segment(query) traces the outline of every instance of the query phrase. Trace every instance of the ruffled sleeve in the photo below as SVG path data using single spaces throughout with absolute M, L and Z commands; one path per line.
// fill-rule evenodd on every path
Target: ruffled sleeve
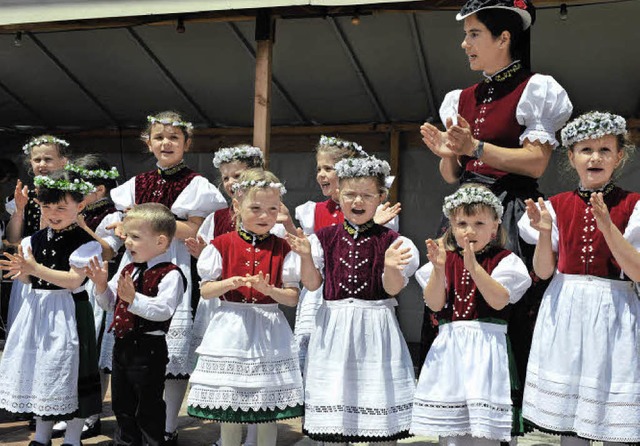
M 121 248 L 123 244 L 123 240 L 116 236 L 114 229 L 107 230 L 106 227 L 112 224 L 122 221 L 123 213 L 119 211 L 106 215 L 97 227 L 95 232 L 97 236 L 103 240 L 116 252 Z
M 110 195 L 117 209 L 123 211 L 135 205 L 135 176 L 121 185 L 111 190 Z
M 458 89 L 459 90 L 453 90 L 446 94 L 444 99 L 440 107 L 439 111 L 441 122 L 445 125 L 447 118 L 450 118 L 457 122 L 457 115 L 459 111 L 459 101 L 462 90 Z
M 315 266 L 324 278 L 324 252 L 321 244 L 319 240 L 315 234 L 308 235 L 311 246 L 311 253 L 313 260 Z
M 409 239 L 403 236 L 399 236 L 398 240 L 402 240 L 402 242 L 400 249 L 410 248 L 411 257 L 408 264 L 400 271 L 404 279 L 404 283 L 403 286 L 406 286 L 410 277 L 415 273 L 419 265 L 419 253 L 417 248 L 413 242 Z M 384 272 L 383 275 L 384 278 Z
M 635 205 L 634 209 L 625 229 L 623 236 L 630 244 L 636 248 L 636 250 L 640 251 L 640 199 Z
M 204 218 L 216 210 L 227 207 L 227 203 L 220 191 L 203 176 L 195 176 L 178 196 L 170 209 L 178 218 L 199 217 Z
M 510 303 L 517 303 L 524 294 L 531 284 L 531 278 L 524 262 L 515 254 L 511 253 L 500 261 L 491 274 L 491 277 L 507 289 Z
M 209 243 L 213 240 L 214 236 L 215 222 L 214 213 L 210 213 L 205 219 L 202 224 L 197 231 L 197 235 L 202 237 L 206 243 Z
M 536 245 L 539 237 L 539 231 L 531 227 L 529 218 L 525 211 L 518 222 L 519 235 L 525 242 L 531 245 Z M 545 201 L 544 203 L 552 218 L 552 250 L 556 253 L 558 249 L 559 233 L 557 225 L 557 219 L 555 211 L 550 201 Z M 538 207 L 540 206 L 536 203 Z
M 299 288 L 301 266 L 301 262 L 300 258 L 298 254 L 292 251 L 290 251 L 285 257 L 283 264 L 282 277 L 283 287 L 292 288 Z
M 279 223 L 276 223 L 272 229 L 271 228 L 270 233 L 280 238 L 285 238 L 287 232 L 286 229 L 283 224 Z
M 197 267 L 198 275 L 202 278 L 201 282 L 214 281 L 219 279 L 222 274 L 222 258 L 220 253 L 213 244 L 210 244 L 205 247 L 197 261 Z
M 305 234 L 309 235 L 314 233 L 315 217 L 315 211 L 316 203 L 312 201 L 308 201 L 303 204 L 296 207 L 295 212 L 295 217 L 298 221 Z
M 99 242 L 95 241 L 91 241 L 82 245 L 72 252 L 69 258 L 69 264 L 76 268 L 83 268 L 88 265 L 90 260 L 94 257 L 97 257 L 101 262 L 102 258 L 102 248 Z
M 530 79 L 522 94 L 516 110 L 516 120 L 526 128 L 519 138 L 522 145 L 525 139 L 551 144 L 555 149 L 559 144 L 555 135 L 569 119 L 573 110 L 573 106 L 566 91 L 553 77 L 547 75 L 535 74 Z
M 422 290 L 425 289 L 431 275 L 433 271 L 433 263 L 429 262 L 418 269 L 415 273 L 415 278 L 419 285 Z
M 26 259 L 30 258 L 29 251 L 31 247 L 31 242 L 30 244 L 31 235 L 27 237 L 23 238 L 20 242 L 22 249 L 24 258 Z
M 9 215 L 13 215 L 14 214 L 16 210 L 16 206 L 15 199 L 11 199 L 11 200 L 6 201 L 5 205 L 5 209 L 6 211 Z

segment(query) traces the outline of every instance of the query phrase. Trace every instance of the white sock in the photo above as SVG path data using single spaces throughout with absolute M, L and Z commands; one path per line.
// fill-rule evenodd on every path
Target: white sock
M 274 421 L 270 423 L 261 423 L 257 425 L 257 446 L 276 446 L 277 436 L 277 425 Z
M 41 417 L 36 417 L 36 429 L 34 439 L 36 441 L 46 445 L 51 439 L 54 421 L 43 421 Z
M 165 380 L 165 390 L 164 397 L 166 405 L 166 413 L 165 432 L 172 433 L 176 431 L 178 427 L 178 417 L 187 388 L 188 384 L 188 380 L 172 380 Z
M 242 438 L 242 425 L 235 423 L 221 423 L 221 438 L 222 446 L 240 446 Z
M 248 424 L 247 427 L 247 432 L 243 446 L 256 446 L 257 444 L 257 425 L 255 424 Z
M 80 446 L 81 435 L 85 420 L 82 418 L 73 418 L 72 420 L 68 420 L 63 443 L 68 444 L 74 446 Z
M 588 446 L 589 444 L 589 440 L 584 439 L 573 436 L 561 436 L 561 446 Z

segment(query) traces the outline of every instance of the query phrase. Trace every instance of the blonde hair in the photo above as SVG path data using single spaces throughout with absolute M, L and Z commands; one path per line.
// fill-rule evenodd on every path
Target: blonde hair
M 149 224 L 154 233 L 167 236 L 170 244 L 176 232 L 176 222 L 175 217 L 165 205 L 158 203 L 145 203 L 143 204 L 135 205 L 127 212 L 124 218 L 124 221 L 135 219 L 137 219 Z
M 258 168 L 251 169 L 248 169 L 242 172 L 236 184 L 247 182 L 251 182 L 269 184 L 275 184 L 280 182 L 276 175 L 269 171 Z M 239 206 L 247 197 L 251 198 L 254 197 L 257 191 L 265 189 L 270 186 L 247 186 L 238 189 L 234 194 L 232 198 L 236 199 Z M 240 213 L 238 211 L 235 216 L 236 229 L 240 228 L 241 218 Z
M 358 144 L 336 137 L 329 137 L 329 138 L 322 136 L 316 147 L 316 159 L 319 154 L 324 154 L 329 156 L 336 162 L 343 159 L 350 158 L 358 158 L 363 156 L 363 154 L 359 152 L 353 147 Z
M 167 121 L 179 123 L 186 123 L 186 120 L 183 115 L 178 112 L 169 110 L 170 111 L 163 111 L 156 114 L 152 115 L 152 117 L 159 121 Z M 146 142 L 150 138 L 152 127 L 156 124 L 148 120 L 146 125 L 141 135 L 141 139 Z M 177 126 L 183 134 L 185 138 L 185 142 L 193 138 L 193 128 L 189 126 L 181 125 Z

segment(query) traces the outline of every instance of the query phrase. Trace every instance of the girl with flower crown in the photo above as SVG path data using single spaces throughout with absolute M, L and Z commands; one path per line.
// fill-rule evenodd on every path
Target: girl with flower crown
M 431 151 L 440 158 L 440 173 L 447 183 L 484 183 L 502 202 L 504 209 L 502 224 L 508 235 L 506 248 L 518 255 L 531 271 L 534 247 L 527 244 L 518 237 L 517 223 L 524 211 L 524 198 L 539 196 L 537 180 L 545 171 L 557 142 L 555 134 L 571 116 L 572 105 L 564 88 L 551 76 L 531 72 L 529 58 L 530 32 L 535 19 L 535 8 L 531 0 L 468 0 L 455 18 L 464 22 L 464 38 L 461 45 L 468 59 L 471 71 L 480 71 L 484 78 L 473 86 L 448 92 L 441 105 L 439 114 L 446 131 L 441 131 L 429 122 L 420 127 L 424 142 Z M 540 297 L 547 284 L 537 280 L 513 310 L 509 333 L 513 343 L 518 371 L 523 379 L 525 371 L 535 315 Z M 428 328 L 430 318 L 425 316 L 423 328 L 423 358 L 433 331 Z
M 315 330 L 311 333 L 305 369 L 305 416 L 303 430 L 311 438 L 318 441 L 346 442 L 391 442 L 408 436 L 414 387 L 413 367 L 407 346 L 395 315 L 396 297 L 418 266 L 418 252 L 413 243 L 396 232 L 373 222 L 376 211 L 387 195 L 386 180 L 390 171 L 388 163 L 373 157 L 344 159 L 335 164 L 335 171 L 339 179 L 339 203 L 345 218 L 341 224 L 325 227 L 307 238 L 302 229 L 297 229 L 297 234 L 287 236 L 293 250 L 300 254 L 302 282 L 311 292 L 323 285 L 323 301 L 315 319 Z
M 83 270 L 93 256 L 101 256 L 101 245 L 78 225 L 78 215 L 84 207 L 83 198 L 94 190 L 93 185 L 80 179 L 71 172 L 59 171 L 48 176 L 37 176 L 34 182 L 45 228 L 22 240 L 18 254 L 5 254 L 7 259 L 0 262 L 11 278 L 27 284 L 24 302 L 15 318 L 15 326 L 21 329 L 9 332 L 0 364 L 0 408 L 13 412 L 30 412 L 36 415 L 36 433 L 29 446 L 49 446 L 55 419 L 68 418 L 64 446 L 79 446 L 85 418 L 101 411 L 100 392 L 95 390 L 99 384 L 92 311 L 84 285 L 87 280 Z
M 519 410 L 513 406 L 511 391 L 517 384 L 517 376 L 511 373 L 512 362 L 507 331 L 511 307 L 520 299 L 532 282 L 526 267 L 518 256 L 504 248 L 506 236 L 500 225 L 504 207 L 499 200 L 487 187 L 468 183 L 444 199 L 443 211 L 451 223 L 440 243 L 428 238 L 426 242 L 429 263 L 416 272 L 416 278 L 423 289 L 423 297 L 427 306 L 438 315 L 440 329 L 423 365 L 415 394 L 411 431 L 416 434 L 440 436 L 440 445 L 498 444 L 512 439 L 512 427 L 522 426 Z
M 29 236 L 41 229 L 40 206 L 35 202 L 36 193 L 35 188 L 18 180 L 14 193 L 14 199 L 6 203 L 6 210 L 11 216 L 6 228 L 6 237 L 9 243 L 16 244 L 24 237 Z M 67 161 L 70 154 L 68 142 L 50 135 L 40 135 L 29 139 L 22 149 L 29 174 L 36 176 L 46 176 L 63 168 Z M 19 310 L 22 299 L 22 283 L 14 280 L 11 291 L 7 320 L 7 329 L 9 330 Z
M 534 264 L 536 275 L 553 279 L 544 296 L 535 328 L 525 387 L 523 413 L 525 418 L 542 429 L 563 435 L 562 445 L 586 445 L 589 440 L 628 443 L 640 443 L 640 301 L 634 290 L 634 282 L 640 281 L 640 194 L 623 190 L 613 182 L 634 147 L 629 143 L 624 117 L 596 111 L 583 114 L 568 124 L 561 132 L 563 146 L 567 148 L 568 160 L 580 179 L 576 190 L 555 195 L 548 200 L 527 200 L 527 214 L 518 222 L 522 238 L 536 245 Z M 581 438 L 565 436 L 573 434 Z
M 180 267 L 188 281 L 184 295 L 172 319 L 167 339 L 169 358 L 165 388 L 167 446 L 177 445 L 177 427 L 179 411 L 186 392 L 190 370 L 188 358 L 193 325 L 192 314 L 199 297 L 198 290 L 193 288 L 195 272 L 191 268 L 191 257 L 185 243 L 186 238 L 195 236 L 205 217 L 216 210 L 226 206 L 224 198 L 208 180 L 188 167 L 183 158 L 193 143 L 193 125 L 175 112 L 166 111 L 147 118 L 147 125 L 142 135 L 148 149 L 155 157 L 157 161 L 155 170 L 139 174 L 110 192 L 117 209 L 124 211 L 136 204 L 151 202 L 165 204 L 177 217 L 177 230 L 169 249 L 171 261 Z M 132 263 L 126 252 L 120 265 Z
M 191 388 L 188 399 L 188 413 L 192 416 L 221 422 L 222 446 L 239 446 L 241 442 L 242 423 L 257 423 L 257 446 L 275 446 L 277 434 L 276 421 L 301 416 L 303 412 L 303 397 L 302 380 L 296 355 L 292 347 L 292 335 L 290 327 L 278 305 L 295 306 L 298 299 L 300 261 L 285 240 L 270 233 L 276 223 L 284 188 L 273 173 L 259 169 L 249 169 L 244 172 L 234 186 L 233 210 L 236 217 L 235 231 L 219 235 L 205 248 L 198 260 L 198 271 L 202 279 L 200 291 L 204 299 L 220 298 L 220 305 L 214 312 L 201 344 L 196 351 L 199 356 L 195 370 L 191 376 Z
M 329 137 L 322 135 L 316 148 L 316 180 L 327 200 L 322 202 L 308 201 L 295 209 L 295 216 L 306 235 L 312 234 L 325 227 L 342 224 L 344 220 L 344 215 L 339 203 L 338 180 L 335 170 L 335 164 L 342 159 L 367 157 L 368 155 L 359 144 L 336 137 Z M 322 301 L 322 288 L 313 292 L 303 289 L 300 296 L 300 300 L 297 308 L 294 329 L 295 342 L 299 352 L 301 369 L 304 370 L 309 337 L 315 326 L 315 316 Z M 379 206 L 374 218 L 375 222 L 397 231 L 399 226 L 398 215 L 401 209 L 400 202 L 392 206 L 387 202 Z

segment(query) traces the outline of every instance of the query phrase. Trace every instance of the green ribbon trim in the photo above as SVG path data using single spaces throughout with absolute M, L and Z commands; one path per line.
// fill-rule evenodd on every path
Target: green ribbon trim
M 272 422 L 274 421 L 300 417 L 304 415 L 304 405 L 299 405 L 282 409 L 265 409 L 242 411 L 244 410 L 235 410 L 230 407 L 226 409 L 219 408 L 213 409 L 189 405 L 187 409 L 188 415 L 199 418 L 214 420 L 222 422 L 239 423 L 251 423 Z

